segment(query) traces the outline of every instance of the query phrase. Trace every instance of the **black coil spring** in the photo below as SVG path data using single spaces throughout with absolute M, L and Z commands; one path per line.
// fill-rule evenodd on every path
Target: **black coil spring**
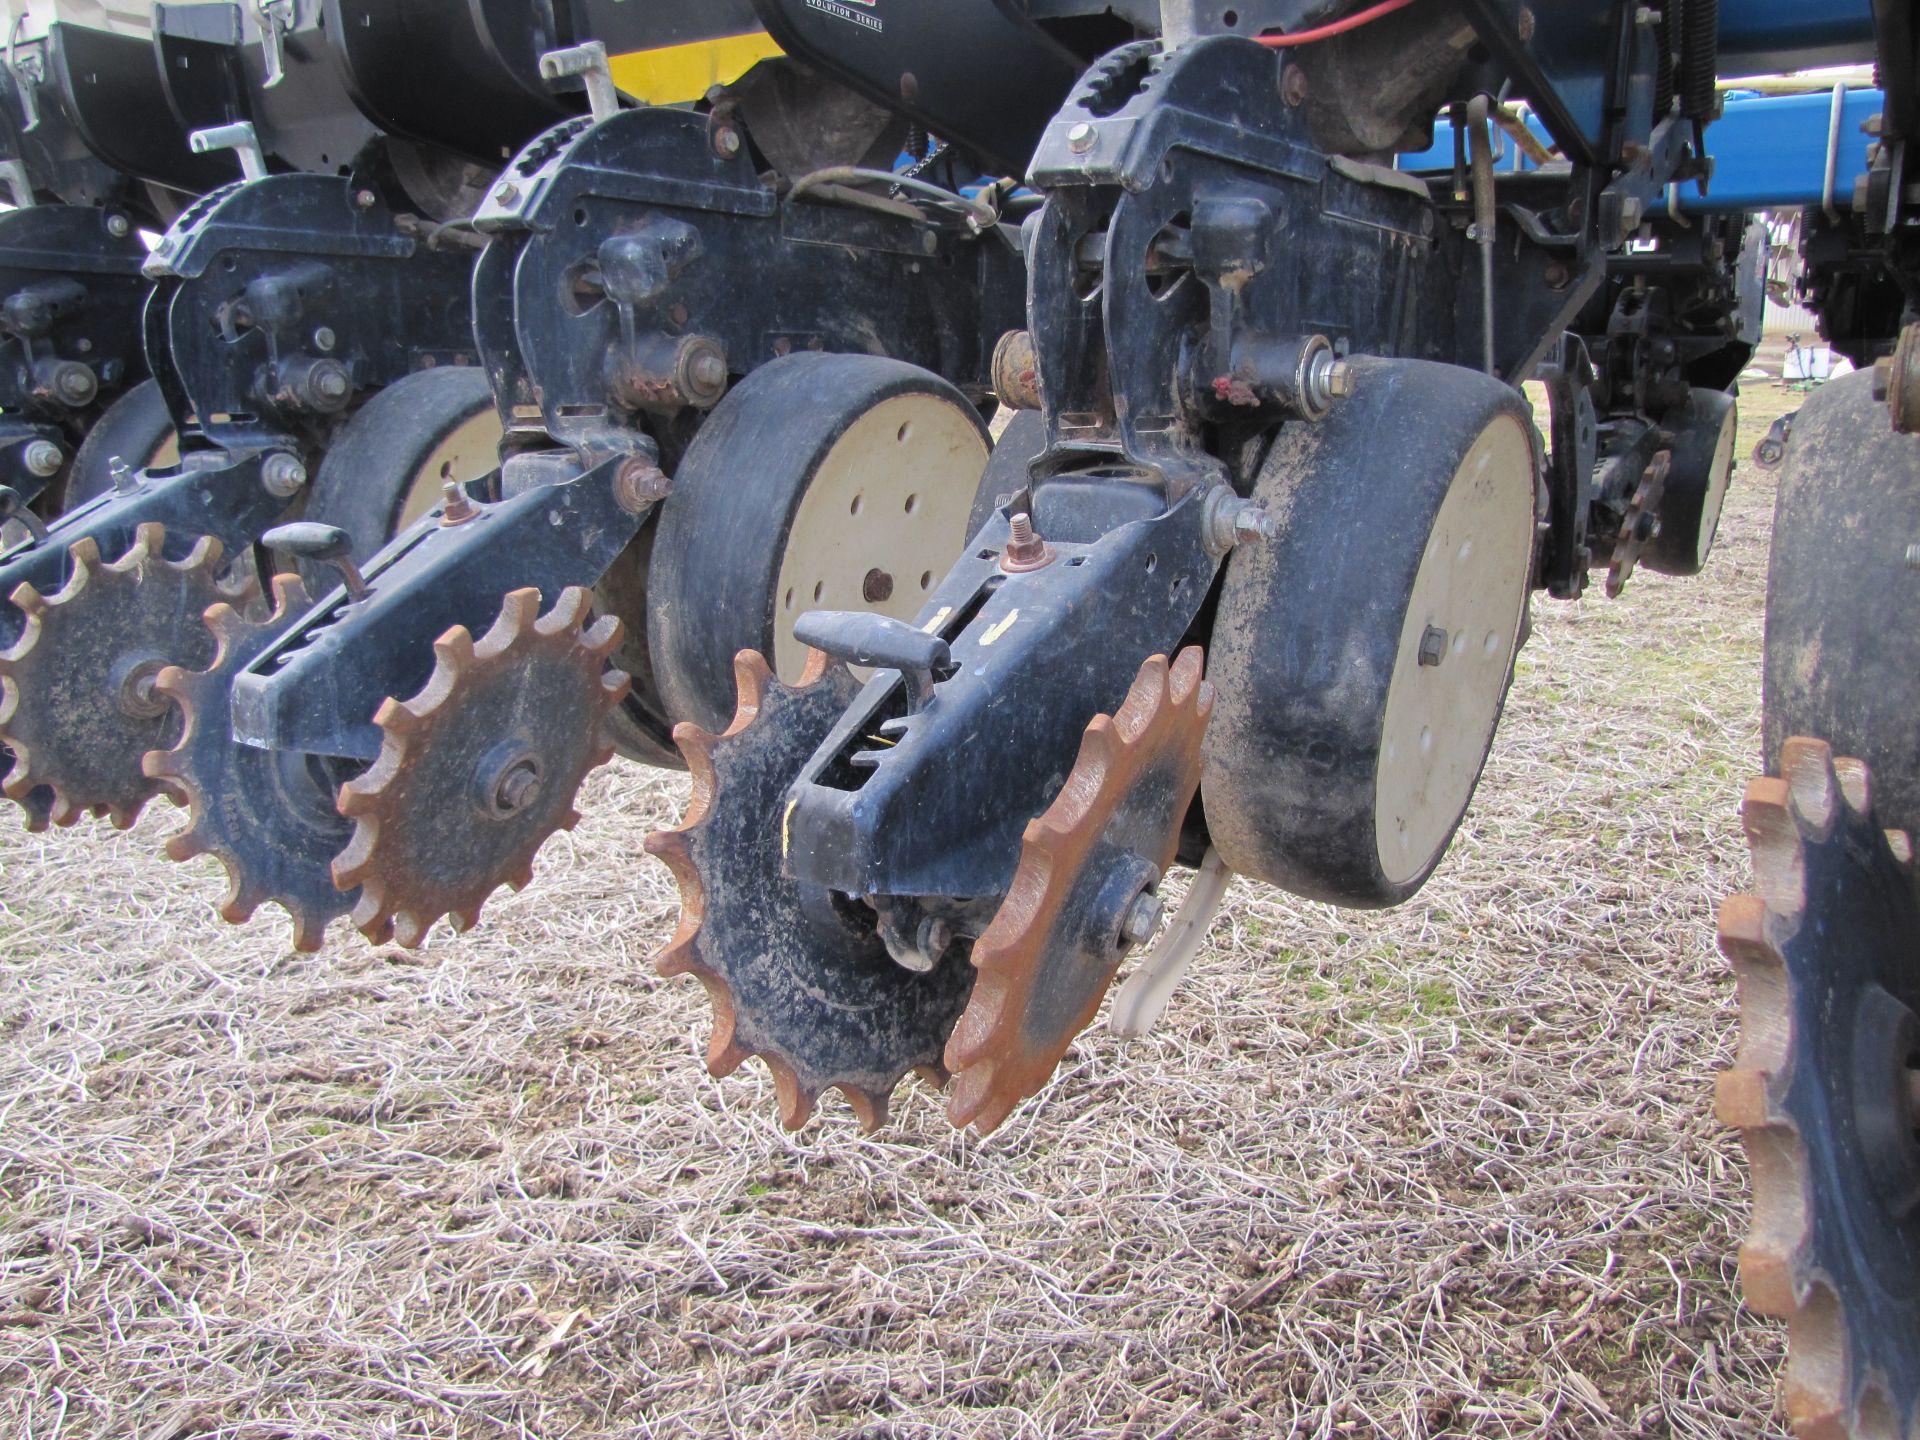
M 1670 113 L 1675 94 L 1675 62 L 1673 38 L 1677 29 L 1676 21 L 1685 0 L 1667 0 L 1656 27 L 1657 61 L 1654 122 L 1658 123 Z
M 1682 114 L 1690 119 L 1705 119 L 1713 113 L 1716 99 L 1715 91 L 1719 0 L 1687 0 L 1682 16 L 1680 83 Z

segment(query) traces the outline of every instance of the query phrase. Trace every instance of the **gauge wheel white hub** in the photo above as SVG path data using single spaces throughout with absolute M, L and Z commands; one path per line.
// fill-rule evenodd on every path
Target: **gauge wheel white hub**
M 499 452 L 505 431 L 497 411 L 491 405 L 458 421 L 437 443 L 416 471 L 404 501 L 395 533 L 400 533 L 441 503 L 448 480 L 464 485 L 484 478 L 499 468 Z
M 869 611 L 910 621 L 967 543 L 969 512 L 989 453 L 976 416 L 941 395 L 905 392 L 883 400 L 856 419 L 820 460 L 790 525 L 775 584 L 775 671 L 784 682 L 796 683 L 804 667 L 807 648 L 794 638 L 793 627 L 800 616 L 812 610 Z
M 1431 868 L 1466 809 L 1489 749 L 1511 671 L 1527 598 L 1533 539 L 1533 468 L 1531 442 L 1514 416 L 1500 415 L 1481 433 L 1458 466 L 1435 519 L 1417 571 L 1389 683 L 1375 788 L 1375 839 L 1381 872 L 1395 884 L 1407 884 Z

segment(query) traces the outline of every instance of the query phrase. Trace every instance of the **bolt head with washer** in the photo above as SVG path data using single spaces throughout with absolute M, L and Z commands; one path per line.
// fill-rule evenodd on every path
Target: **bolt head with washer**
M 1068 132 L 1067 141 L 1070 151 L 1077 154 L 1084 154 L 1092 149 L 1097 138 L 1097 131 L 1093 125 L 1085 121 L 1074 124 Z
M 40 478 L 48 478 L 57 473 L 66 458 L 64 452 L 57 443 L 44 439 L 36 439 L 27 444 L 22 453 L 23 463 L 29 472 Z
M 307 483 L 308 475 L 306 466 L 296 455 L 282 451 L 267 457 L 262 466 L 262 482 L 269 493 L 281 498 L 289 498 L 298 493 Z

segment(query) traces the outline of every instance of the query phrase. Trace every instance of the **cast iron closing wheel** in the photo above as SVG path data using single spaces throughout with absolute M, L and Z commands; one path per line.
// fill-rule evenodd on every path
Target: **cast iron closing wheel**
M 786 867 L 782 818 L 787 789 L 859 688 L 846 666 L 814 650 L 794 687 L 777 680 L 760 654 L 745 651 L 737 658 L 738 702 L 729 724 L 718 735 L 684 721 L 675 730 L 694 783 L 682 824 L 648 836 L 645 847 L 670 867 L 682 893 L 677 933 L 655 963 L 663 975 L 693 974 L 706 986 L 715 1014 L 706 1060 L 711 1074 L 725 1077 L 751 1055 L 761 1057 L 774 1079 L 781 1121 L 789 1130 L 803 1126 L 824 1090 L 839 1087 L 868 1130 L 883 1123 L 892 1091 L 909 1069 L 943 1085 L 942 1050 L 974 979 L 966 944 L 955 943 L 929 972 L 912 972 L 889 957 L 868 907 L 794 880 Z
M 1504 699 L 1528 597 L 1535 517 L 1534 434 L 1526 402 L 1516 391 L 1474 371 L 1420 361 L 1355 360 L 1356 391 L 1321 422 L 1283 427 L 1257 477 L 1254 495 L 1277 525 L 1274 538 L 1236 549 L 1227 568 L 1209 647 L 1209 673 L 1219 698 L 1207 738 L 1202 800 L 1213 842 L 1230 868 L 1316 899 L 1357 907 L 1398 903 L 1416 891 L 1440 861 L 1475 789 Z
M 1754 1213 L 1739 1269 L 1748 1304 L 1790 1322 L 1785 1401 L 1797 1433 L 1809 1440 L 1878 1440 L 1911 1435 L 1920 1420 L 1920 1128 L 1920 892 L 1906 833 L 1881 830 L 1867 767 L 1856 759 L 1836 759 L 1825 742 L 1794 737 L 1783 745 L 1778 777 L 1751 782 L 1741 812 L 1752 852 L 1757 893 L 1731 897 L 1720 911 L 1720 942 L 1738 977 L 1742 1041 L 1735 1064 L 1719 1076 L 1716 1108 L 1723 1123 L 1740 1131 L 1752 1171 Z
M 419 693 L 405 702 L 389 696 L 373 718 L 383 733 L 380 753 L 370 769 L 341 786 L 338 809 L 355 824 L 352 837 L 332 866 L 336 885 L 361 892 L 351 920 L 371 940 L 415 947 L 442 914 L 461 932 L 476 924 L 483 903 L 503 883 L 519 891 L 531 882 L 534 857 L 553 832 L 574 827 L 581 815 L 572 807 L 585 775 L 613 757 L 605 721 L 627 692 L 629 677 L 608 665 L 622 626 L 615 616 L 590 621 L 590 592 L 578 586 L 564 588 L 547 614 L 540 614 L 540 592 L 530 586 L 507 593 L 497 620 L 476 643 L 464 626 L 454 626 L 434 642 L 436 668 Z
M 167 665 L 205 666 L 215 648 L 201 618 L 209 607 L 224 601 L 244 602 L 257 593 L 250 576 L 223 582 L 220 542 L 203 536 L 182 561 L 164 558 L 165 532 L 159 523 L 139 525 L 134 542 L 123 556 L 105 564 L 90 537 L 71 546 L 72 573 L 62 589 L 46 598 L 25 583 L 11 597 L 29 619 L 17 643 L 0 655 L 0 740 L 15 758 L 4 779 L 4 792 L 27 807 L 30 828 L 74 824 L 84 812 L 107 817 L 117 828 L 128 829 L 162 786 L 141 771 L 146 751 L 171 745 L 179 732 L 173 707 L 157 689 L 158 676 Z M 52 797 L 45 810 L 34 793 L 43 787 Z
M 1075 1036 L 1090 1023 L 1126 952 L 1147 937 L 1158 917 L 1157 886 L 1176 855 L 1181 827 L 1199 783 L 1203 738 L 1214 700 L 1199 647 L 1188 647 L 1172 663 L 1158 654 L 1146 660 L 1115 715 L 1097 715 L 1087 727 L 1074 765 L 1051 806 L 1024 829 L 1020 861 L 1003 903 L 971 952 L 977 975 L 971 1000 L 946 1045 L 945 1062 L 956 1078 L 947 1113 L 952 1124 L 991 1134 L 1021 1101 L 1045 1086 Z
M 1821 385 L 1798 413 L 1780 477 L 1774 520 L 1764 656 L 1764 738 L 1769 761 L 1790 735 L 1816 735 L 1872 767 L 1881 822 L 1913 833 L 1920 824 L 1920 629 L 1910 621 L 1920 603 L 1920 570 L 1906 563 L 1907 548 L 1920 538 L 1920 438 L 1893 431 L 1885 404 L 1872 399 L 1872 375 L 1860 371 Z
M 752 372 L 719 403 L 687 450 L 662 509 L 648 584 L 650 651 L 667 713 L 716 731 L 725 727 L 735 704 L 731 660 L 742 649 L 767 654 L 781 679 L 795 681 L 805 663 L 807 649 L 793 638 L 792 625 L 807 610 L 872 610 L 904 620 L 912 618 L 966 543 L 969 515 L 989 451 L 988 434 L 977 413 L 954 386 L 929 372 L 883 357 L 807 353 L 776 360 Z
M 197 672 L 169 666 L 157 677 L 157 691 L 180 707 L 183 723 L 179 740 L 171 749 L 148 751 L 143 760 L 144 774 L 165 784 L 190 811 L 189 827 L 167 840 L 167 854 L 177 862 L 212 853 L 228 873 L 228 893 L 218 912 L 229 923 L 245 923 L 263 901 L 279 904 L 291 917 L 296 950 L 317 950 L 329 921 L 347 912 L 358 899 L 358 890 L 341 892 L 333 883 L 331 861 L 349 840 L 350 824 L 335 808 L 335 791 L 341 779 L 324 757 L 236 744 L 231 733 L 233 679 L 271 646 L 308 607 L 309 599 L 297 576 L 275 577 L 273 613 L 263 621 L 251 621 L 227 604 L 212 605 L 204 619 L 217 647 L 211 665 Z

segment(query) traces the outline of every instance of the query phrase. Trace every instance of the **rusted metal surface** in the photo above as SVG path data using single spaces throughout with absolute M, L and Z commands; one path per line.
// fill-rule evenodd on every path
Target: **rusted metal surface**
M 1911 961 L 1920 926 L 1920 898 L 1907 835 L 1880 829 L 1866 765 L 1835 756 L 1823 741 L 1795 737 L 1782 746 L 1780 775 L 1751 782 L 1742 810 L 1758 891 L 1726 900 L 1719 918 L 1720 945 L 1738 975 L 1742 1042 L 1734 1064 L 1719 1075 L 1715 1107 L 1722 1123 L 1739 1131 L 1752 1169 L 1753 1224 L 1740 1253 L 1740 1276 L 1749 1306 L 1790 1321 L 1785 1406 L 1799 1436 L 1851 1440 L 1910 1433 L 1920 1416 L 1920 1288 L 1913 1263 L 1920 1245 L 1920 1140 L 1915 1140 L 1914 1059 L 1920 1051 L 1920 976 Z
M 0 742 L 15 755 L 4 781 L 4 794 L 27 805 L 30 827 L 73 824 L 86 813 L 107 817 L 119 829 L 129 828 L 162 787 L 140 769 L 145 752 L 172 744 L 180 723 L 155 684 L 167 664 L 206 665 L 214 645 L 200 618 L 210 606 L 254 594 L 250 580 L 222 586 L 220 541 L 203 537 L 182 561 L 163 558 L 164 527 L 144 523 L 124 556 L 105 564 L 91 538 L 71 547 L 72 572 L 63 588 L 48 597 L 23 582 L 12 598 L 27 619 L 18 641 L 0 656 Z M 37 789 L 52 797 L 44 813 L 32 798 Z
M 354 823 L 352 838 L 332 866 L 336 885 L 362 892 L 351 919 L 369 939 L 415 946 L 443 914 L 462 932 L 476 923 L 483 903 L 502 883 L 520 890 L 531 881 L 534 856 L 548 837 L 580 819 L 572 805 L 582 779 L 614 754 L 606 723 L 629 689 L 629 678 L 607 664 L 622 634 L 619 619 L 609 616 L 587 625 L 592 592 L 573 585 L 543 617 L 537 588 L 509 592 L 495 623 L 476 644 L 464 626 L 455 626 L 435 641 L 435 670 L 421 691 L 407 702 L 388 697 L 375 716 L 384 741 L 371 769 L 340 787 L 339 810 Z
M 1619 598 L 1646 548 L 1658 535 L 1660 506 L 1671 461 L 1670 451 L 1662 450 L 1654 454 L 1624 512 L 1609 560 L 1605 589 L 1608 598 Z
M 228 893 L 217 912 L 230 923 L 245 923 L 265 901 L 279 904 L 291 917 L 295 949 L 318 950 L 328 922 L 348 911 L 359 896 L 334 886 L 330 863 L 349 839 L 349 823 L 336 812 L 329 778 L 318 757 L 241 745 L 231 738 L 232 678 L 280 638 L 311 602 L 299 578 L 283 574 L 274 580 L 274 609 L 264 621 L 254 622 L 226 603 L 211 607 L 204 621 L 215 642 L 215 655 L 205 670 L 165 669 L 156 680 L 159 693 L 180 708 L 182 724 L 178 741 L 171 748 L 151 750 L 142 760 L 145 775 L 167 786 L 190 811 L 189 827 L 167 840 L 167 854 L 178 862 L 211 853 L 227 871 Z
M 971 953 L 977 976 L 972 997 L 946 1045 L 945 1064 L 956 1076 L 947 1114 L 956 1128 L 972 1123 L 983 1135 L 997 1128 L 1023 1099 L 1041 1090 L 1076 1035 L 1090 1023 L 1126 952 L 1151 936 L 1159 916 L 1155 887 L 1174 858 L 1183 821 L 1200 782 L 1203 738 L 1215 699 L 1199 647 L 1188 647 L 1171 665 L 1163 655 L 1144 662 L 1120 710 L 1089 722 L 1074 766 L 1053 804 L 1025 828 L 1020 861 L 1005 900 Z
M 815 649 L 795 687 L 776 680 L 763 656 L 744 650 L 735 661 L 738 701 L 731 723 L 718 735 L 683 721 L 674 732 L 693 778 L 692 799 L 680 826 L 648 836 L 646 848 L 667 863 L 680 885 L 682 908 L 678 930 L 656 963 L 663 976 L 691 974 L 703 982 L 716 1017 L 706 1056 L 710 1073 L 722 1077 L 757 1055 L 773 1075 L 782 1123 L 790 1130 L 803 1126 L 824 1090 L 839 1088 L 868 1130 L 883 1124 L 892 1090 L 910 1069 L 944 1084 L 940 1054 L 974 977 L 963 945 L 953 945 L 936 965 L 916 973 L 891 959 L 868 908 L 794 879 L 786 863 L 785 793 L 805 761 L 859 689 L 847 667 Z
M 1873 396 L 1886 403 L 1892 427 L 1902 433 L 1920 433 L 1920 324 L 1910 324 L 1903 328 L 1893 354 L 1876 362 L 1873 368 Z

